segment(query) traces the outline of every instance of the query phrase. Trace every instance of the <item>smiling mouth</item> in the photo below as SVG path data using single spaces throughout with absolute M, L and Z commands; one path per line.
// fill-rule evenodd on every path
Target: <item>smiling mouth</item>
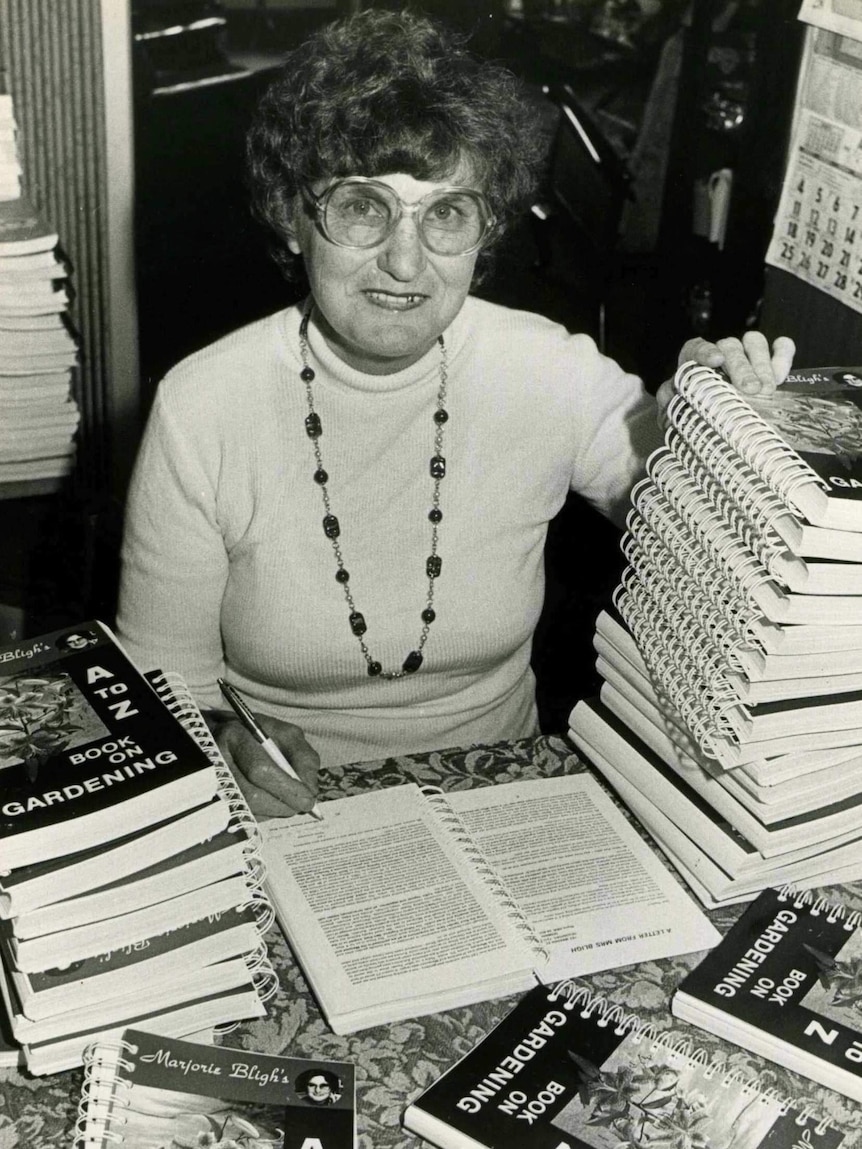
M 404 311 L 411 310 L 421 305 L 428 298 L 425 294 L 405 293 L 395 293 L 373 290 L 366 290 L 363 294 L 372 304 L 385 310 L 398 311 Z

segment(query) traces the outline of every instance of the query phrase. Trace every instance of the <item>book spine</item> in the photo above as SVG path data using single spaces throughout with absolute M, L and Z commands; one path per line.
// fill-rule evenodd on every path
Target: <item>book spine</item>
M 675 379 L 675 388 L 727 442 L 732 446 L 792 509 L 797 505 L 794 496 L 796 492 L 813 484 L 822 489 L 829 489 L 817 474 L 754 409 L 733 386 L 713 369 L 688 362 L 678 370 Z
M 266 869 L 261 853 L 262 841 L 258 824 L 243 796 L 184 680 L 177 674 L 162 672 L 151 679 L 152 685 L 170 711 L 192 736 L 213 764 L 218 781 L 219 796 L 227 804 L 230 814 L 227 830 L 242 836 L 245 863 L 243 873 L 248 891 L 246 907 L 253 913 L 260 944 L 246 958 L 255 988 L 262 1002 L 269 1000 L 278 991 L 278 977 L 270 961 L 264 936 L 275 923 L 275 911 L 265 891 Z M 230 1031 L 231 1026 L 218 1029 L 221 1033 Z
M 474 870 L 494 897 L 496 902 L 510 923 L 525 941 L 543 965 L 550 960 L 550 952 L 503 881 L 488 861 L 484 853 L 442 792 L 429 788 L 423 788 L 422 793 L 442 824 L 469 860 Z
M 123 1141 L 124 1110 L 129 1106 L 128 1093 L 132 1085 L 130 1076 L 134 1071 L 134 1062 L 129 1058 L 137 1054 L 137 1047 L 129 1042 L 95 1042 L 86 1048 L 83 1055 L 84 1073 L 73 1136 L 73 1149 L 102 1149 L 109 1145 L 121 1145 Z

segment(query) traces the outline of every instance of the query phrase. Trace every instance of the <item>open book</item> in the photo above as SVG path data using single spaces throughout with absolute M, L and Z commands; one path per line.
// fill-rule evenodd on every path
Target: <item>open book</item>
M 711 947 L 720 936 L 593 777 L 581 774 L 431 795 L 412 783 L 323 804 L 323 824 L 306 819 L 274 820 L 262 826 L 268 892 L 279 921 L 334 1031 L 341 1033 L 503 995 L 545 981 Z

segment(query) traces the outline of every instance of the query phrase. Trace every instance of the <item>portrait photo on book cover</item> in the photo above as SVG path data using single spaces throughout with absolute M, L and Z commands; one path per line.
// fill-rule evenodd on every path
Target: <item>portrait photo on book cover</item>
M 27 673 L 0 677 L 0 771 L 34 761 L 38 763 L 59 752 L 106 737 L 109 731 L 69 675 L 49 663 L 42 667 L 30 668 Z
M 343 1084 L 338 1074 L 326 1069 L 315 1069 L 311 1068 L 304 1071 L 297 1075 L 294 1087 L 297 1096 L 303 1101 L 312 1106 L 324 1106 L 336 1104 L 341 1098 L 343 1091 Z
M 58 637 L 54 643 L 59 651 L 80 651 L 97 644 L 100 636 L 94 630 L 79 628 Z

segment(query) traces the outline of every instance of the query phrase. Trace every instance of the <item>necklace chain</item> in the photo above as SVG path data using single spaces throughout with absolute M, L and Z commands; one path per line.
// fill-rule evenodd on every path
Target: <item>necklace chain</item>
M 423 663 L 423 653 L 436 613 L 433 607 L 436 580 L 441 573 L 442 561 L 438 553 L 439 525 L 442 520 L 440 505 L 440 484 L 446 473 L 446 463 L 442 452 L 444 429 L 449 417 L 445 405 L 448 376 L 447 350 L 442 334 L 438 338 L 441 355 L 439 371 L 440 379 L 433 416 L 435 431 L 429 469 L 432 480 L 431 508 L 428 513 L 431 529 L 430 552 L 426 560 L 425 569 L 428 581 L 425 606 L 421 613 L 422 626 L 417 644 L 409 653 L 398 670 L 386 670 L 371 654 L 364 637 L 367 627 L 364 616 L 357 608 L 350 586 L 350 574 L 345 565 L 340 543 L 340 524 L 332 509 L 328 486 L 329 477 L 324 467 L 320 445 L 323 428 L 320 417 L 315 408 L 312 389 L 315 373 L 309 364 L 308 327 L 311 311 L 310 306 L 303 315 L 299 330 L 299 347 L 302 364 L 301 378 L 305 386 L 308 413 L 304 421 L 306 433 L 312 444 L 316 465 L 313 477 L 321 491 L 324 508 L 323 529 L 332 546 L 336 562 L 335 580 L 341 585 L 350 613 L 348 621 L 352 632 L 356 637 L 370 676 L 393 680 L 415 673 Z

